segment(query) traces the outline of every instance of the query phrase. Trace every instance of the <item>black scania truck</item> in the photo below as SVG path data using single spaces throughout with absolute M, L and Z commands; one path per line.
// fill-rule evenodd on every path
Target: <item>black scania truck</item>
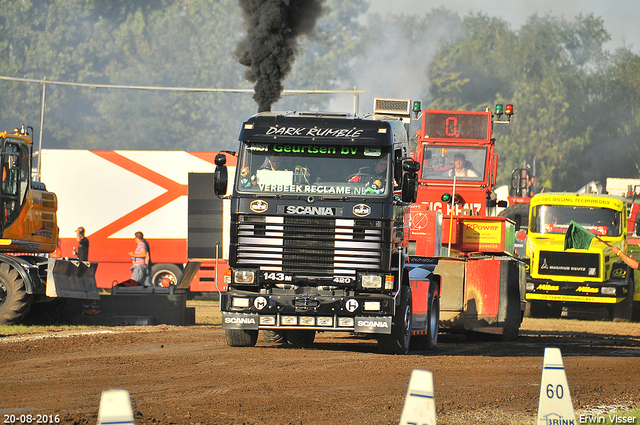
M 287 112 L 264 112 L 249 118 L 242 126 L 239 137 L 240 145 L 231 197 L 228 292 L 221 294 L 221 307 L 227 342 L 230 346 L 255 346 L 261 329 L 265 341 L 304 346 L 313 343 L 316 332 L 330 331 L 375 334 L 380 353 L 405 354 L 410 349 L 427 349 L 437 345 L 440 283 L 431 266 L 410 264 L 405 251 L 409 240 L 409 206 L 416 199 L 418 163 L 411 158 L 405 122 L 398 116 L 374 114 L 364 118 L 346 114 Z M 225 154 L 216 156 L 215 191 L 219 197 L 228 193 Z M 406 110 L 405 121 L 410 121 L 409 101 L 399 101 Z M 385 105 L 385 100 L 376 99 L 377 105 Z M 386 104 L 397 105 L 398 101 L 390 101 Z

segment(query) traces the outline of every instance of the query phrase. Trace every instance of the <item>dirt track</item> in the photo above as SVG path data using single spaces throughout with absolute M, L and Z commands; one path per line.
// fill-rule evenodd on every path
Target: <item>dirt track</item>
M 313 348 L 297 349 L 263 343 L 261 337 L 256 348 L 232 348 L 227 346 L 222 329 L 218 325 L 130 327 L 122 327 L 19 337 L 0 337 L 0 352 L 4 363 L 0 374 L 0 420 L 8 413 L 59 415 L 63 424 L 95 424 L 102 390 L 109 388 L 125 388 L 130 391 L 138 424 L 398 424 L 411 369 L 418 368 L 434 372 L 438 424 L 531 424 L 535 422 L 544 347 L 555 346 L 561 349 L 575 409 L 580 413 L 592 412 L 600 406 L 640 407 L 640 324 L 536 319 L 526 319 L 516 343 L 470 342 L 459 336 L 441 335 L 438 348 L 432 352 L 398 356 L 379 355 L 374 341 L 333 333 L 319 334 Z

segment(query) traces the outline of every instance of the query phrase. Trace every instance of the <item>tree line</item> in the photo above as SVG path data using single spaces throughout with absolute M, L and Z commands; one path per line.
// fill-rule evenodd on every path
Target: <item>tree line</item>
M 640 164 L 639 147 L 640 58 L 628 46 L 609 53 L 603 46 L 610 38 L 601 17 L 583 14 L 571 19 L 534 15 L 518 30 L 501 19 L 478 13 L 463 16 L 440 7 L 424 15 L 366 16 L 368 5 L 364 0 L 326 0 L 314 32 L 304 38 L 283 88 L 330 90 L 359 87 L 376 96 L 388 96 L 384 89 L 395 79 L 400 88 L 391 95 L 423 101 L 423 106 L 430 109 L 483 110 L 497 103 L 514 103 L 516 114 L 511 125 L 494 129 L 499 157 L 499 184 L 508 182 L 512 169 L 534 163 L 538 185 L 551 190 L 574 190 L 589 181 L 615 177 L 637 177 Z M 0 0 L 0 76 L 88 83 L 174 87 L 253 88 L 244 78 L 245 70 L 234 54 L 243 33 L 242 15 L 237 0 L 30 0 Z M 240 123 L 258 110 L 250 94 L 169 92 L 75 87 L 47 85 L 44 140 L 44 148 L 210 150 L 235 149 Z M 42 84 L 1 80 L 0 132 L 25 123 L 35 127 L 40 119 Z M 273 109 L 328 110 L 336 100 L 331 96 L 284 96 Z M 405 81 L 410 56 L 428 58 L 427 64 L 412 74 L 417 81 Z M 390 34 L 394 37 L 396 58 L 381 55 Z M 380 78 L 369 87 L 358 78 L 364 75 L 376 75 Z M 361 112 L 369 111 L 369 105 L 362 105 Z

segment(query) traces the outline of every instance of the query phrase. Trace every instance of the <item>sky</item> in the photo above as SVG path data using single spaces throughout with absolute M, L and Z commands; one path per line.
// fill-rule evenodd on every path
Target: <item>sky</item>
M 510 23 L 512 30 L 518 30 L 526 21 L 528 17 L 534 14 L 543 15 L 549 14 L 571 20 L 579 14 L 587 15 L 592 13 L 596 16 L 603 19 L 605 29 L 611 34 L 612 41 L 604 46 L 608 49 L 613 50 L 624 45 L 631 48 L 633 52 L 640 53 L 640 5 L 637 0 L 482 0 L 448 0 L 444 2 L 440 0 L 369 0 L 371 12 L 401 14 L 416 14 L 421 15 L 441 6 L 463 17 L 470 12 L 476 13 L 481 12 L 486 15 L 499 17 Z

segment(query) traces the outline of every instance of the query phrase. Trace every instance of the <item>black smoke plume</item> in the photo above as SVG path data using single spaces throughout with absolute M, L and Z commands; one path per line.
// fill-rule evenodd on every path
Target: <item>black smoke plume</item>
M 258 112 L 269 111 L 273 103 L 280 99 L 283 88 L 282 82 L 290 71 L 298 49 L 298 36 L 311 34 L 315 28 L 316 22 L 323 10 L 324 0 L 238 0 L 242 9 L 246 31 L 246 35 L 239 43 L 235 52 L 241 64 L 249 68 L 245 73 L 245 78 L 254 84 L 254 99 L 258 105 Z

